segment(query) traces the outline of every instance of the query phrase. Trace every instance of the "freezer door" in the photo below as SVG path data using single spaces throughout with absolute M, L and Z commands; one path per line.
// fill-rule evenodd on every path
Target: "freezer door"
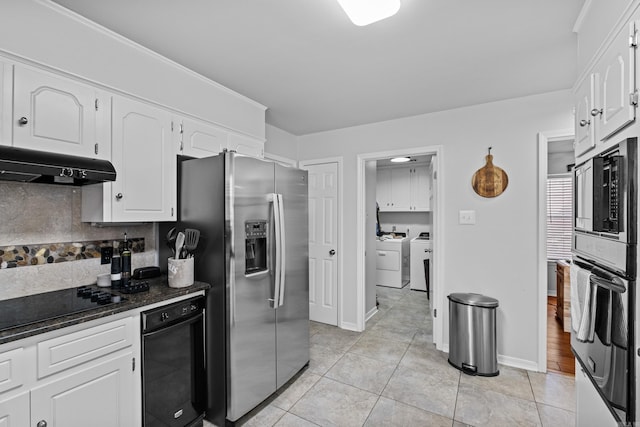
M 248 230 L 247 225 L 272 223 L 273 210 L 271 196 L 274 191 L 274 167 L 272 163 L 229 153 L 226 163 L 227 171 L 225 178 L 227 191 L 226 216 L 228 223 L 227 253 L 229 258 L 228 291 L 229 296 L 227 316 L 229 339 L 227 385 L 227 419 L 235 421 L 252 409 L 274 392 L 276 388 L 275 310 L 273 306 L 274 292 L 272 280 L 272 267 L 253 273 L 246 268 L 245 259 L 255 257 L 254 253 L 247 253 L 247 239 L 255 238 Z M 272 247 L 272 227 L 268 227 L 266 247 Z M 272 255 L 268 255 L 267 266 L 272 266 Z
M 284 269 L 284 279 L 280 289 L 279 305 L 277 311 L 276 351 L 277 355 L 277 389 L 283 385 L 309 362 L 309 290 L 308 267 L 308 204 L 307 171 L 286 167 L 275 164 L 275 191 L 282 196 L 283 206 L 285 244 L 284 251 L 285 262 Z

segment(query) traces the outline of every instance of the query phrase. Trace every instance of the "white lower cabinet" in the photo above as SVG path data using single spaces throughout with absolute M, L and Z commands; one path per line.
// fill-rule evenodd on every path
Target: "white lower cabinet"
M 26 392 L 2 401 L 0 396 L 0 427 L 20 427 L 29 426 L 30 415 L 29 412 L 30 404 L 29 393 Z
M 126 427 L 132 425 L 133 415 L 133 376 L 132 365 L 133 353 L 129 351 L 114 357 L 105 357 L 103 362 L 90 364 L 86 368 L 67 375 L 61 375 L 59 379 L 35 388 L 31 390 L 31 415 L 32 425 L 45 425 L 49 427 Z
M 576 392 L 576 426 L 583 427 L 615 427 L 619 425 L 614 418 L 592 383 L 582 369 L 576 360 L 575 378 Z
M 129 316 L 112 321 L 93 321 L 90 327 L 78 325 L 58 330 L 38 338 L 37 336 L 0 346 L 0 364 L 1 384 L 9 379 L 11 383 L 0 392 L 0 427 L 23 427 L 27 426 L 52 427 L 127 427 L 136 425 L 140 418 L 135 412 L 141 410 L 138 397 L 140 376 L 135 367 L 135 359 L 140 347 L 134 342 L 135 326 L 139 320 L 139 316 Z

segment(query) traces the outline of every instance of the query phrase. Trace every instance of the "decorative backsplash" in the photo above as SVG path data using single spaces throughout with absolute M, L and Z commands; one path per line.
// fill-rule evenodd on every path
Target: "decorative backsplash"
M 95 258 L 99 259 L 101 255 L 101 247 L 112 247 L 113 242 L 118 242 L 121 248 L 123 244 L 123 240 L 113 240 L 88 241 L 19 245 L 15 245 L 0 247 L 0 269 L 57 263 L 89 259 Z M 145 251 L 145 237 L 140 238 L 131 238 L 127 240 L 132 253 L 141 253 Z

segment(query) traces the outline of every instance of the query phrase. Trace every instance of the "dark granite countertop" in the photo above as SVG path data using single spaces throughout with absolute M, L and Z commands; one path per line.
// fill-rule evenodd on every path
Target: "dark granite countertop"
M 88 310 L 77 313 L 8 328 L 0 331 L 0 345 L 17 340 L 48 332 L 65 327 L 86 322 L 146 306 L 210 288 L 209 284 L 202 282 L 196 282 L 191 286 L 183 288 L 172 288 L 168 286 L 166 275 L 157 278 L 145 279 L 149 284 L 149 291 L 132 294 L 125 294 L 111 288 L 95 288 L 120 295 L 127 300 L 120 303 L 103 306 L 97 306 Z M 29 296 L 8 300 L 0 301 L 6 307 L 14 303 L 29 304 Z M 6 313 L 12 310 L 2 310 Z M 0 311 L 0 316 L 4 315 Z

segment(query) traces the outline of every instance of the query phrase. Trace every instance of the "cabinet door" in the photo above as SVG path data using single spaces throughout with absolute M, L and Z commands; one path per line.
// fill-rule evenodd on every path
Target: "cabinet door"
M 108 149 L 101 150 L 96 139 L 96 112 L 101 103 L 96 101 L 96 90 L 90 86 L 43 71 L 30 68 L 16 64 L 14 72 L 13 146 L 87 157 L 101 157 L 109 155 Z
M 191 119 L 184 118 L 181 122 L 180 135 L 181 139 L 179 148 L 182 154 L 187 156 L 199 158 L 207 157 L 219 154 L 223 149 L 227 147 L 227 133 L 220 129 L 207 123 Z
M 93 364 L 54 381 L 32 389 L 31 394 L 31 414 L 32 426 L 41 421 L 45 421 L 48 427 L 127 427 L 135 424 L 135 419 L 133 407 L 134 393 L 134 374 L 132 368 L 132 353 L 128 352 L 119 356 L 108 358 L 101 362 Z
M 600 122 L 599 131 L 599 140 L 605 140 L 621 129 L 634 121 L 637 102 L 635 82 L 635 61 L 636 41 L 634 41 L 636 32 L 635 23 L 631 22 L 629 30 L 623 29 L 606 52 L 597 68 L 600 72 L 601 80 L 601 106 L 596 107 L 593 112 L 594 117 L 599 118 Z
M 411 211 L 430 211 L 431 185 L 431 179 L 430 172 L 426 166 L 412 168 L 411 176 Z
M 598 75 L 594 73 L 584 80 L 582 84 L 580 85 L 576 94 L 575 119 L 575 132 L 576 136 L 574 148 L 575 155 L 579 156 L 595 147 L 595 134 L 598 120 L 594 120 L 590 110 L 594 109 L 595 94 L 598 79 Z
M 392 201 L 391 196 L 391 169 L 377 169 L 376 180 L 376 196 L 378 204 L 380 211 L 387 211 L 391 209 L 391 205 Z
M 259 141 L 248 137 L 233 133 L 230 133 L 228 136 L 227 146 L 229 150 L 233 150 L 240 154 L 242 154 L 257 158 L 264 158 L 264 142 Z
M 7 400 L 0 401 L 0 427 L 22 427 L 30 425 L 29 400 L 29 395 L 27 391 L 25 393 L 18 395 Z
M 391 210 L 396 211 L 409 211 L 411 203 L 410 176 L 410 168 L 406 167 L 401 168 L 391 168 L 391 195 L 392 205 Z
M 113 157 L 112 161 L 117 172 L 117 179 L 112 184 L 112 221 L 158 221 L 175 220 L 174 211 L 176 200 L 175 182 L 176 178 L 176 154 L 171 142 L 171 114 L 167 111 L 144 103 L 121 97 L 115 97 L 113 101 Z
M 11 145 L 11 134 L 12 112 L 12 77 L 13 67 L 9 64 L 0 60 L 0 145 Z

